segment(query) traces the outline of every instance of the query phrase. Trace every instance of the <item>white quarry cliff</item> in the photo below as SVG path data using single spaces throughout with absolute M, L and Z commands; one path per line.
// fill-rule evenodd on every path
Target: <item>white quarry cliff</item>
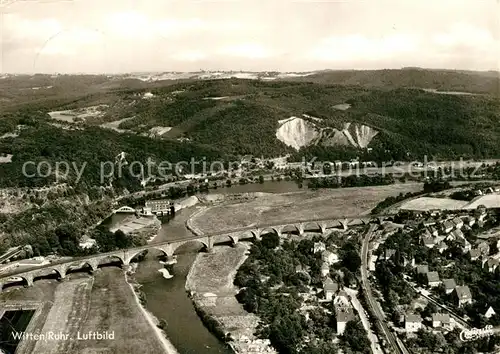
M 279 121 L 280 125 L 276 133 L 276 137 L 286 145 L 298 150 L 302 147 L 309 145 L 320 137 L 320 132 L 314 124 L 301 118 L 295 117 L 291 117 L 288 119 Z

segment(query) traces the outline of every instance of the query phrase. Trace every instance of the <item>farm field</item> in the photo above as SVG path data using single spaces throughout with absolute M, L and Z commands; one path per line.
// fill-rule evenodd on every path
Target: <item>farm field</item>
M 166 353 L 162 344 L 136 302 L 134 292 L 126 281 L 121 269 L 109 267 L 96 271 L 93 277 L 83 274 L 71 274 L 62 282 L 55 280 L 42 280 L 35 282 L 34 286 L 28 288 L 20 287 L 5 289 L 0 295 L 0 307 L 4 304 L 29 304 L 36 302 L 43 304 L 38 318 L 32 320 L 29 326 L 30 330 L 45 333 L 49 332 L 67 334 L 73 340 L 53 340 L 43 341 L 25 340 L 20 343 L 16 353 L 22 354 L 33 353 L 55 354 L 64 353 L 83 353 L 87 354 L 118 353 L 122 354 L 137 353 Z M 114 333 L 114 339 L 100 340 L 78 340 L 78 331 L 81 336 L 90 332 L 96 332 L 105 333 Z
M 141 353 L 159 354 L 165 352 L 160 342 L 155 335 L 147 320 L 136 303 L 133 292 L 123 276 L 123 270 L 110 268 L 95 278 L 90 300 L 90 310 L 87 318 L 80 328 L 81 333 L 88 333 L 89 331 L 114 332 L 114 340 L 92 340 L 78 341 L 72 352 L 90 354 L 95 354 L 108 352 L 124 354 Z
M 266 224 L 276 224 L 306 220 L 326 218 L 337 218 L 369 214 L 372 208 L 389 196 L 396 196 L 403 193 L 422 191 L 422 183 L 406 183 L 385 186 L 361 187 L 334 189 L 277 194 L 270 194 L 262 193 L 254 194 L 254 198 L 244 203 L 232 204 L 225 204 L 211 207 L 195 215 L 190 221 L 193 227 L 206 233 L 229 232 L 235 229 L 263 224 L 264 219 Z
M 462 208 L 470 202 L 464 201 L 456 200 L 445 198 L 422 197 L 415 199 L 411 200 L 401 205 L 401 210 L 406 210 L 425 211 L 435 209 L 458 210 Z

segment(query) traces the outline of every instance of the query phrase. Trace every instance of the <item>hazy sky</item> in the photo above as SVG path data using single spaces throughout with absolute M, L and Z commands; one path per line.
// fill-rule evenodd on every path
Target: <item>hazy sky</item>
M 1 12 L 1 72 L 110 72 L 153 71 L 241 70 L 303 71 L 321 69 L 344 69 L 397 68 L 407 66 L 483 70 L 499 70 L 500 54 L 500 4 L 495 0 L 357 0 L 335 1 L 243 0 L 209 1 L 197 0 L 0 0 Z

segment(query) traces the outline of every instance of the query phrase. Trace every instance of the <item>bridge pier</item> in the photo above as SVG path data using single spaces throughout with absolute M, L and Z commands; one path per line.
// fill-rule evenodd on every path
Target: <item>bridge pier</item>
M 64 279 L 66 277 L 67 269 L 66 267 L 62 266 L 58 267 L 57 267 L 54 269 L 58 272 L 59 276 L 60 279 Z
M 24 280 L 25 279 L 27 283 L 27 287 L 29 287 L 33 286 L 34 280 L 34 276 L 30 273 L 28 273 L 28 274 L 24 276 Z

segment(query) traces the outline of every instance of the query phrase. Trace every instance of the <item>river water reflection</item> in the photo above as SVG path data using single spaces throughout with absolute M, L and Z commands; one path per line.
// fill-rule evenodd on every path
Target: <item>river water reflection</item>
M 230 349 L 207 330 L 196 313 L 192 303 L 185 290 L 186 277 L 198 251 L 196 244 L 191 245 L 188 244 L 181 249 L 173 269 L 174 278 L 166 279 L 158 270 L 164 268 L 159 262 L 160 251 L 150 250 L 144 260 L 140 263 L 134 276 L 137 282 L 141 284 L 147 300 L 146 307 L 151 313 L 159 319 L 164 319 L 167 323 L 166 333 L 168 338 L 180 354 L 210 353 L 233 353 Z M 270 181 L 262 184 L 235 185 L 229 188 L 219 188 L 209 192 L 213 194 L 222 194 L 256 192 L 281 193 L 300 190 L 296 183 L 288 181 L 274 182 Z M 193 236 L 185 226 L 185 221 L 200 207 L 194 206 L 178 212 L 173 220 L 163 225 L 154 242 Z M 127 216 L 122 214 L 113 216 L 109 223 L 114 224 Z

